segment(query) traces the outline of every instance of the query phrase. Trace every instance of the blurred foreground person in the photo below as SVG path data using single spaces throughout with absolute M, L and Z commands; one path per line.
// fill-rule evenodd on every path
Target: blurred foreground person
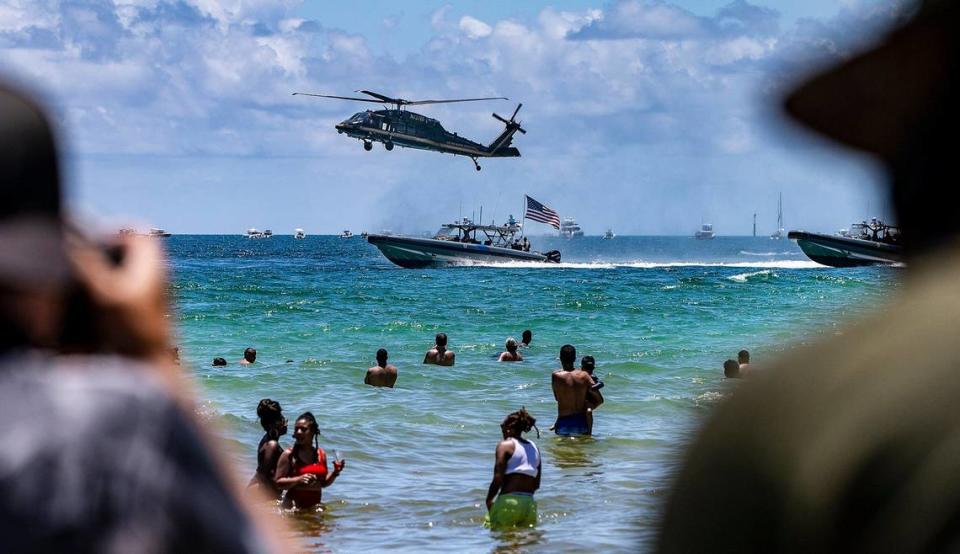
M 181 405 L 188 404 L 184 394 L 174 397 L 178 370 L 171 362 L 162 259 L 156 241 L 128 236 L 109 249 L 69 232 L 62 216 L 57 157 L 52 132 L 41 109 L 22 96 L 0 85 L 0 389 L 0 521 L 4 552 L 175 552 L 179 551 L 246 552 L 270 549 L 228 487 L 228 483 L 204 445 L 206 441 Z
M 940 191 L 959 182 L 954 136 L 960 128 L 958 82 L 960 3 L 926 2 L 909 23 L 890 34 L 883 44 L 807 82 L 786 101 L 789 113 L 815 130 L 882 158 L 892 175 L 892 194 L 909 261 L 904 284 L 884 312 L 845 330 L 842 335 L 794 351 L 746 384 L 713 414 L 686 455 L 662 518 L 658 548 L 662 552 L 939 552 L 960 550 L 960 418 L 956 417 L 960 388 L 960 226 L 954 202 L 947 202 Z

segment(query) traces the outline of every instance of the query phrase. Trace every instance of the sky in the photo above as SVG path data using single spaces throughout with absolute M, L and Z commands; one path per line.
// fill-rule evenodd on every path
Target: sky
M 815 68 L 847 58 L 870 45 L 909 11 L 903 0 L 824 0 L 765 2 L 714 0 L 422 1 L 400 3 L 279 0 L 0 0 L 0 76 L 38 96 L 49 110 L 62 141 L 66 184 L 72 209 L 81 218 L 108 226 L 162 227 L 175 233 L 242 233 L 250 226 L 285 234 L 302 227 L 310 234 L 390 230 L 410 233 L 436 230 L 443 223 L 483 209 L 485 223 L 521 214 L 524 193 L 579 221 L 587 233 L 691 235 L 702 223 L 712 223 L 719 235 L 750 235 L 754 213 L 759 234 L 775 231 L 778 194 L 782 193 L 785 228 L 832 232 L 871 215 L 889 216 L 884 175 L 871 159 L 833 146 L 786 121 L 780 107 L 785 93 Z M 415 111 L 440 120 L 446 129 L 486 144 L 503 129 L 491 112 L 507 116 L 522 102 L 518 118 L 529 133 L 514 138 L 522 157 L 482 160 L 480 173 L 467 158 L 407 149 L 364 151 L 360 142 L 335 133 L 334 124 L 372 105 L 291 95 L 296 91 L 349 96 L 361 88 L 410 99 L 504 96 L 511 100 L 416 107 Z M 529 233 L 546 233 L 551 229 L 531 222 Z

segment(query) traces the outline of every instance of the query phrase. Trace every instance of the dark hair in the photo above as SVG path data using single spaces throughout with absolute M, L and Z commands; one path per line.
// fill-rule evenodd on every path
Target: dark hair
M 386 360 L 388 356 L 388 353 L 386 349 L 382 348 L 379 348 L 376 354 L 376 359 L 378 360 L 382 359 Z
M 440 346 L 445 346 L 447 343 L 447 336 L 445 333 L 441 332 L 436 334 L 435 339 L 436 344 Z
M 581 367 L 584 371 L 591 372 L 595 369 L 595 360 L 593 356 L 587 356 L 583 357 L 581 361 Z
M 307 411 L 298 416 L 297 421 L 304 420 L 308 422 L 310 430 L 314 433 L 314 437 L 315 447 L 319 448 L 318 438 L 319 432 L 319 427 L 315 417 L 310 411 Z
M 573 364 L 576 360 L 576 348 L 570 344 L 566 344 L 561 347 L 559 356 L 561 363 L 568 363 Z
M 738 352 L 738 361 L 743 360 L 745 364 L 746 363 L 749 363 L 750 353 L 746 350 L 742 350 Z
M 217 357 L 213 359 L 212 365 L 215 366 L 226 366 L 227 362 L 224 358 L 220 357 Z
M 724 373 L 725 377 L 730 378 L 735 378 L 740 376 L 739 364 L 736 360 L 728 359 L 723 363 Z
M 532 331 L 528 329 L 527 329 L 522 332 L 522 340 L 525 342 L 529 342 L 530 339 L 532 339 Z
M 520 410 L 507 415 L 501 424 L 501 427 L 513 430 L 517 436 L 536 427 L 536 419 L 527 411 L 524 406 Z M 537 430 L 538 436 L 539 439 L 539 430 Z
M 265 398 L 259 401 L 257 408 L 257 415 L 264 430 L 267 431 L 283 418 L 281 405 L 275 400 Z
M 252 355 L 255 360 L 257 352 L 257 350 L 251 347 L 247 347 L 244 351 L 243 355 L 246 360 L 248 357 L 248 355 Z

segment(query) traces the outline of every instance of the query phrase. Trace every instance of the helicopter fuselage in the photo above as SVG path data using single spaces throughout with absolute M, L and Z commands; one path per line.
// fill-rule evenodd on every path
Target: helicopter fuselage
M 371 110 L 356 113 L 348 119 L 336 125 L 337 132 L 363 141 L 365 148 L 369 150 L 371 142 L 382 142 L 389 151 L 395 145 L 410 148 L 435 151 L 474 158 L 487 157 L 516 157 L 521 155 L 517 148 L 510 146 L 514 130 L 507 129 L 489 145 L 480 144 L 445 130 L 437 120 L 407 110 L 397 109 Z

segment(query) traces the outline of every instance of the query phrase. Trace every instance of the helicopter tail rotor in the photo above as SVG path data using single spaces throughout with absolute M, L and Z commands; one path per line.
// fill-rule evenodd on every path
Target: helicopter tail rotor
M 515 119 L 517 114 L 522 107 L 522 103 L 520 103 L 515 110 L 511 116 L 509 120 L 506 119 L 499 115 L 495 113 L 492 114 L 492 117 L 504 123 L 508 130 L 513 131 L 518 131 L 522 133 L 522 134 L 526 134 L 526 130 L 521 127 L 520 123 L 516 122 Z

